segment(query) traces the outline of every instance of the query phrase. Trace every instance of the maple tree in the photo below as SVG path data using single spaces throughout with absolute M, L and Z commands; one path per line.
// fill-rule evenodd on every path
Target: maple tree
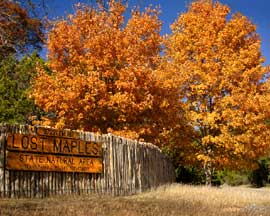
M 0 0 L 0 21 L 1 19 L 0 28 L 0 57 L 8 56 L 9 54 L 20 53 L 27 53 L 32 52 L 32 48 L 37 49 L 41 49 L 41 45 L 44 37 L 42 30 L 43 27 L 40 19 L 31 17 L 26 9 L 21 6 L 17 1 Z
M 133 11 L 131 17 L 126 23 L 123 14 L 126 8 L 119 2 L 110 1 L 108 10 L 101 7 L 95 9 L 84 5 L 79 5 L 75 15 L 69 15 L 67 20 L 59 20 L 48 34 L 48 66 L 52 72 L 47 72 L 40 68 L 39 74 L 33 82 L 33 89 L 32 96 L 37 104 L 47 112 L 55 114 L 54 118 L 45 118 L 42 124 L 48 124 L 60 128 L 80 129 L 104 133 L 111 132 L 160 144 L 160 137 L 170 133 L 175 128 L 182 126 L 179 105 L 174 97 L 175 93 L 173 89 L 166 89 L 160 82 L 155 72 L 160 59 L 161 44 L 162 40 L 160 34 L 161 23 L 158 17 L 159 10 L 147 8 L 145 12 Z
M 189 145 L 193 150 L 192 157 L 203 166 L 206 177 L 206 184 L 211 184 L 211 177 L 214 170 L 225 167 L 234 168 L 252 168 L 260 155 L 266 155 L 269 150 L 269 145 L 267 139 L 269 132 L 267 121 L 267 104 L 266 100 L 269 96 L 269 87 L 266 81 L 266 70 L 262 66 L 263 60 L 260 50 L 260 39 L 256 31 L 256 26 L 249 21 L 247 17 L 237 13 L 228 18 L 230 11 L 229 7 L 218 2 L 207 0 L 201 0 L 192 2 L 187 12 L 180 15 L 171 27 L 173 33 L 167 37 L 162 76 L 172 80 L 171 85 L 177 85 L 179 89 L 179 101 L 183 102 L 183 107 L 190 125 L 194 128 L 193 140 Z

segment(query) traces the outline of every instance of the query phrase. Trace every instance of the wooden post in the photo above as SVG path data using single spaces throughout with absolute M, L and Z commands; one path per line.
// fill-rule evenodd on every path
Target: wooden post
M 70 131 L 68 130 L 60 132 L 51 128 L 34 127 L 13 125 L 0 125 L 0 196 L 4 196 L 8 195 L 16 197 L 44 197 L 52 195 L 67 194 L 74 194 L 93 193 L 91 192 L 113 195 L 129 195 L 149 189 L 154 188 L 165 183 L 171 183 L 175 178 L 174 171 L 171 162 L 164 157 L 159 148 L 149 143 L 145 143 L 134 140 L 127 139 L 110 134 L 98 135 L 90 132 L 76 131 Z M 19 138 L 24 134 L 31 136 L 37 136 L 37 133 L 43 133 L 47 130 L 52 130 L 51 132 L 59 133 L 59 137 L 63 133 L 74 134 L 84 141 L 102 143 L 102 173 L 89 173 L 67 172 L 61 172 L 49 170 L 47 171 L 37 171 L 5 170 L 6 158 L 6 149 L 7 133 L 19 134 Z M 14 153 L 8 155 L 10 160 L 11 157 Z
M 6 146 L 5 131 L 3 128 L 0 128 L 1 129 L 0 132 L 0 197 L 5 196 L 6 190 L 6 185 L 5 187 L 6 179 L 5 166 L 6 160 L 5 162 L 6 154 Z

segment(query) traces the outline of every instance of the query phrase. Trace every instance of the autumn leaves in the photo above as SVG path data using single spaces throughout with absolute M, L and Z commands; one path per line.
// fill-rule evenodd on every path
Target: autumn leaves
M 125 25 L 123 14 L 126 8 L 119 3 L 111 2 L 109 10 L 96 10 L 83 6 L 79 7 L 75 15 L 64 21 L 57 22 L 48 36 L 48 54 L 51 73 L 46 72 L 40 67 L 40 74 L 34 82 L 33 95 L 37 104 L 45 109 L 45 111 L 57 113 L 57 118 L 49 119 L 49 123 L 58 127 L 66 127 L 101 132 L 105 133 L 109 131 L 133 138 L 138 138 L 157 143 L 160 139 L 160 134 L 164 131 L 170 130 L 179 120 L 177 115 L 173 117 L 167 115 L 176 113 L 178 109 L 174 107 L 178 103 L 167 101 L 173 99 L 159 81 L 156 72 L 160 59 L 161 44 L 162 40 L 160 33 L 161 23 L 158 18 L 158 11 L 149 9 L 144 12 L 134 11 Z
M 268 127 L 264 121 L 266 117 L 263 111 L 255 111 L 260 105 L 258 98 L 266 96 L 268 90 L 263 82 L 266 72 L 262 65 L 263 59 L 260 52 L 260 40 L 255 31 L 256 27 L 245 17 L 240 14 L 233 15 L 228 21 L 229 8 L 221 4 L 208 1 L 199 1 L 191 4 L 188 12 L 181 15 L 172 27 L 173 34 L 167 40 L 166 58 L 171 62 L 170 69 L 178 78 L 181 98 L 185 100 L 183 104 L 189 122 L 196 131 L 196 138 L 193 145 L 196 149 L 194 156 L 204 164 L 211 164 L 217 167 L 231 166 L 238 167 L 251 166 L 258 156 L 258 152 L 262 154 L 268 151 L 267 145 Z
M 193 1 L 187 12 L 180 15 L 171 27 L 173 33 L 164 38 L 160 36 L 161 22 L 158 18 L 158 10 L 148 8 L 145 12 L 134 11 L 126 23 L 124 18 L 125 6 L 112 0 L 108 10 L 95 9 L 82 6 L 78 8 L 76 14 L 56 23 L 48 35 L 48 64 L 50 72 L 39 67 L 39 74 L 33 82 L 33 95 L 36 103 L 46 111 L 55 113 L 57 117 L 45 120 L 48 124 L 58 127 L 66 127 L 106 133 L 110 132 L 151 142 L 157 145 L 180 146 L 185 157 L 200 163 L 210 175 L 213 168 L 228 167 L 251 167 L 258 157 L 267 153 L 268 147 L 268 126 L 265 122 L 268 114 L 265 101 L 268 97 L 269 87 L 265 79 L 266 71 L 262 66 L 263 59 L 260 52 L 260 39 L 256 32 L 256 27 L 243 15 L 237 14 L 228 19 L 230 10 L 227 6 L 211 1 Z

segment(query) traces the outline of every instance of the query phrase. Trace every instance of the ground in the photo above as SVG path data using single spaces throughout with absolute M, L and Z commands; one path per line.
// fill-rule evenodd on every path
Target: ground
M 75 195 L 56 197 L 52 197 L 44 199 L 0 199 L 0 215 L 7 216 L 31 215 L 32 216 L 57 216 L 61 215 L 66 216 L 122 216 L 205 216 L 270 216 L 270 188 L 264 188 L 258 189 L 247 187 L 216 187 L 194 186 L 174 184 L 169 186 L 164 186 L 155 190 L 136 195 L 124 197 L 112 197 L 96 195 L 84 196 L 75 196 Z

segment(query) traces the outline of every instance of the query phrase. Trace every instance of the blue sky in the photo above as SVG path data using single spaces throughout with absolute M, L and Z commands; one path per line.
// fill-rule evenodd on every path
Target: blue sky
M 260 35 L 262 39 L 262 53 L 266 59 L 265 64 L 269 65 L 270 59 L 269 55 L 270 25 L 270 0 L 219 0 L 224 4 L 228 5 L 231 9 L 231 13 L 239 12 L 248 17 L 257 27 L 257 31 Z M 186 11 L 188 5 L 192 0 L 133 0 L 129 0 L 129 5 L 134 5 L 139 4 L 142 9 L 152 3 L 153 6 L 158 5 L 161 7 L 162 14 L 161 12 L 160 18 L 163 22 L 163 26 L 161 34 L 170 33 L 170 26 L 174 21 L 181 13 Z M 75 12 L 74 5 L 79 2 L 88 3 L 92 0 L 47 0 L 46 3 L 48 7 L 49 18 L 57 18 L 64 17 L 68 14 Z

